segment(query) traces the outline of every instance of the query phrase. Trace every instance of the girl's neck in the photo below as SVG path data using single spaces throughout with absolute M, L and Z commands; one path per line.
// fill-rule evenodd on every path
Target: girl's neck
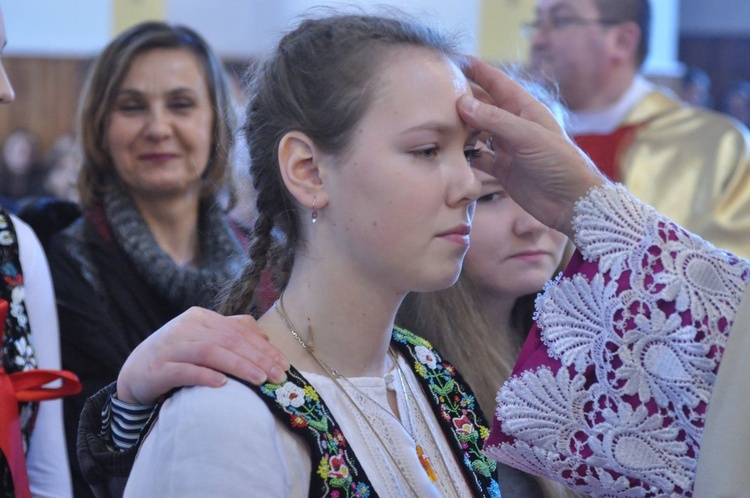
M 177 265 L 194 265 L 198 259 L 200 243 L 198 233 L 199 211 L 199 199 L 197 195 L 172 198 L 148 199 L 134 198 L 134 202 L 160 248 L 168 254 Z
M 284 309 L 290 323 L 298 335 L 306 342 L 312 341 L 315 353 L 320 359 L 346 377 L 372 377 L 385 375 L 390 366 L 387 353 L 391 338 L 395 313 L 403 297 L 395 293 L 377 292 L 372 285 L 355 281 L 348 275 L 337 272 L 327 272 L 320 266 L 325 266 L 325 261 L 316 261 L 317 268 L 299 269 L 297 263 L 283 295 Z M 298 369 L 322 373 L 314 358 L 300 346 L 273 308 L 261 320 L 261 326 L 271 335 L 271 340 L 287 354 L 290 360 Z

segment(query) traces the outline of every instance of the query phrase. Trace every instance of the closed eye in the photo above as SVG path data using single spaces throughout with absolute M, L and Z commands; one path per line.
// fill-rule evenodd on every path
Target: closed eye
M 427 159 L 436 157 L 439 151 L 438 147 L 431 146 L 429 147 L 412 151 L 411 153 L 418 158 L 425 158 Z
M 477 200 L 478 203 L 485 203 L 494 201 L 498 201 L 508 197 L 507 193 L 503 190 L 497 190 L 492 192 L 487 193 L 479 197 Z

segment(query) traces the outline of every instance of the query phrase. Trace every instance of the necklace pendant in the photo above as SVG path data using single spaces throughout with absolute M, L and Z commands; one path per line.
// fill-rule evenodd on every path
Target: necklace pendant
M 427 474 L 429 479 L 433 483 L 437 481 L 438 477 L 431 464 L 429 456 L 425 452 L 421 445 L 417 445 L 416 448 L 417 455 L 421 465 Z

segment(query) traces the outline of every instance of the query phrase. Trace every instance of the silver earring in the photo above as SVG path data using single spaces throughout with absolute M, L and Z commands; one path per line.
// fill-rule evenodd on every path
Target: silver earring
M 318 212 L 316 209 L 316 203 L 317 199 L 315 196 L 312 204 L 311 221 L 314 225 L 317 221 L 318 217 Z

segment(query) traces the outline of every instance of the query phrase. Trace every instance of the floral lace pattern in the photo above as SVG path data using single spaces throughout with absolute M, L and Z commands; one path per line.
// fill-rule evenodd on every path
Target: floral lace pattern
M 537 301 L 536 322 L 511 379 L 500 389 L 494 427 L 484 451 L 493 458 L 526 471 L 550 477 L 591 496 L 691 496 L 707 409 L 726 341 L 750 275 L 750 264 L 683 230 L 631 196 L 622 186 L 607 185 L 593 190 L 577 204 L 575 223 L 577 252 L 563 275 L 548 285 Z

